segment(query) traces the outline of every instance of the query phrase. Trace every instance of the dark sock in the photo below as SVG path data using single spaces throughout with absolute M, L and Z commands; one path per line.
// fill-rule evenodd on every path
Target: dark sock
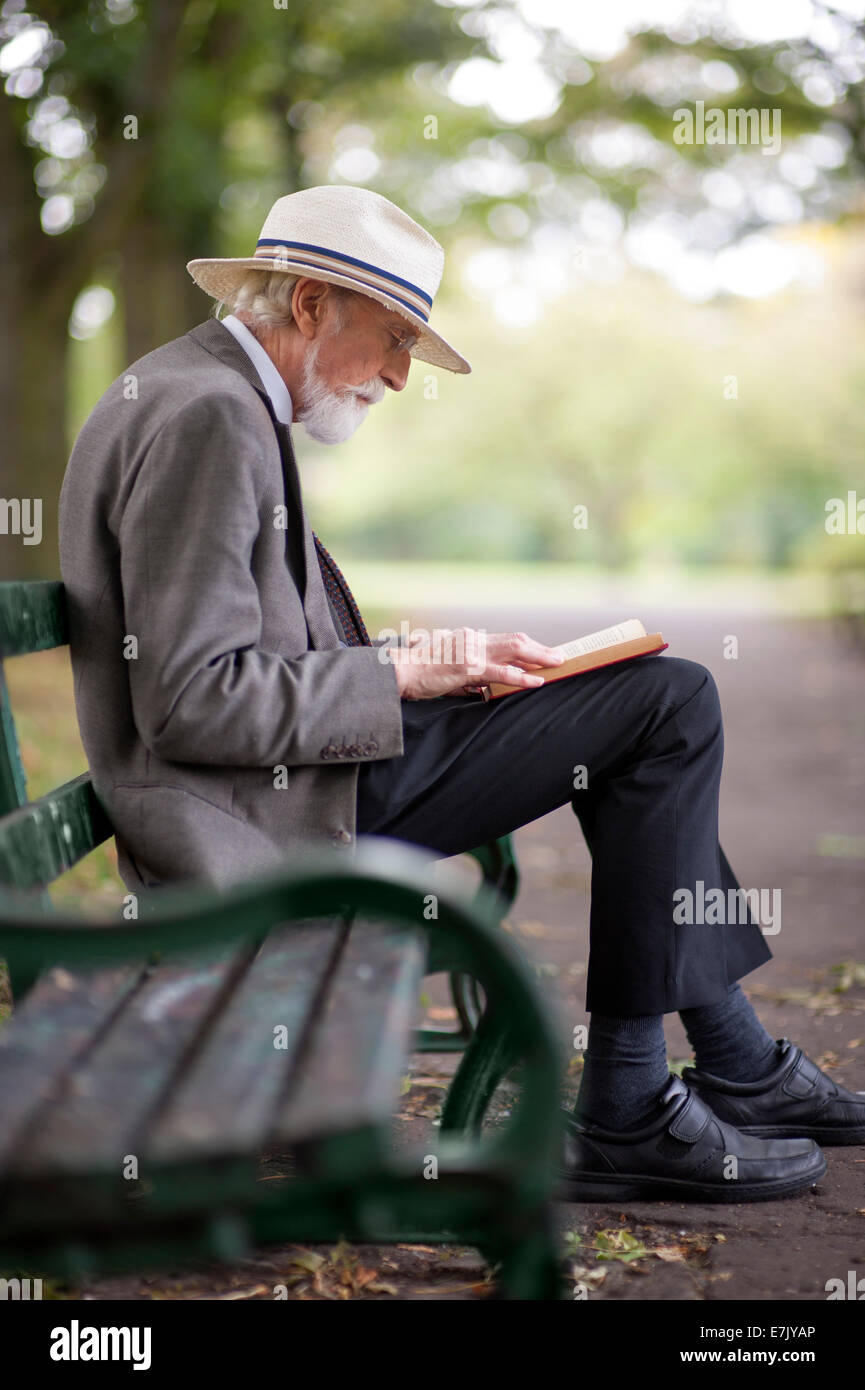
M 693 1049 L 697 1068 L 719 1077 L 736 1082 L 756 1081 L 769 1074 L 777 1065 L 779 1058 L 777 1045 L 761 1023 L 739 984 L 735 981 L 722 1001 L 714 1004 L 680 1010 L 680 1016 Z
M 634 1129 L 650 1117 L 669 1078 L 662 1015 L 615 1018 L 594 1013 L 591 1017 L 581 1084 L 574 1111 L 577 1117 L 612 1130 Z

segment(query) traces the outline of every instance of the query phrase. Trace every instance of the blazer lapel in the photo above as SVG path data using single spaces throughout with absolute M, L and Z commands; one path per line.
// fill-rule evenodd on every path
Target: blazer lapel
M 217 319 L 211 318 L 189 331 L 188 335 L 224 363 L 240 373 L 262 399 L 273 424 L 280 450 L 288 521 L 286 536 L 287 562 L 297 578 L 311 643 L 315 649 L 330 649 L 340 642 L 321 576 L 311 528 L 303 503 L 299 476 L 289 426 L 277 420 L 270 398 L 252 361 L 234 337 Z

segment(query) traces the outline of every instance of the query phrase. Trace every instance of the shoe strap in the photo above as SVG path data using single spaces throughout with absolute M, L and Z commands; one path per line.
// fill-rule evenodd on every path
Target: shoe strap
M 823 1075 L 817 1065 L 800 1050 L 798 1058 L 781 1085 L 781 1090 L 791 1097 L 798 1099 L 808 1098 L 823 1079 Z
M 668 1132 L 681 1141 L 693 1144 L 699 1140 L 711 1118 L 711 1111 L 694 1093 L 689 1090 L 687 1098 L 668 1126 Z

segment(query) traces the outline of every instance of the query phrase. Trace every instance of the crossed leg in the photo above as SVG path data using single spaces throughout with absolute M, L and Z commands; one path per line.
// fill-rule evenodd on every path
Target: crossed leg
M 404 702 L 404 755 L 361 765 L 358 787 L 357 831 L 405 840 L 449 857 L 510 832 L 567 803 L 573 805 L 592 856 L 592 893 L 586 1010 L 616 1016 L 657 1015 L 721 1001 L 732 983 L 772 957 L 757 924 L 683 925 L 674 922 L 674 892 L 739 887 L 718 841 L 718 798 L 723 752 L 722 722 L 716 686 L 708 669 L 684 659 L 655 656 L 617 665 L 489 702 L 465 696 Z
M 682 658 L 648 657 L 486 703 L 477 696 L 405 703 L 403 756 L 362 765 L 358 789 L 358 832 L 404 839 L 446 857 L 477 847 L 570 802 L 592 854 L 592 894 L 586 1007 L 592 1018 L 575 1118 L 569 1118 L 561 1174 L 574 1200 L 672 1194 L 713 1201 L 756 1200 L 798 1192 L 821 1178 L 827 1166 L 816 1143 L 865 1143 L 865 1097 L 840 1088 L 791 1042 L 771 1039 L 736 982 L 772 956 L 758 923 L 679 924 L 673 908 L 679 890 L 728 891 L 739 887 L 718 841 L 718 796 L 723 754 L 722 721 L 715 682 L 706 668 Z M 662 1015 L 678 1010 L 695 1051 L 696 1065 L 684 1078 L 669 1077 Z M 728 1182 L 732 1159 L 741 1181 Z

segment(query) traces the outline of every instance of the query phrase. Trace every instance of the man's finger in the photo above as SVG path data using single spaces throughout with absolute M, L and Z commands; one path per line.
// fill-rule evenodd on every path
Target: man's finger
M 513 665 L 489 666 L 484 676 L 486 683 L 497 682 L 527 688 L 535 688 L 545 682 L 540 674 L 533 674 Z
M 539 642 L 529 637 L 525 634 L 518 633 L 508 635 L 504 642 L 513 650 L 509 654 L 511 662 L 515 663 L 548 666 L 561 664 L 564 659 L 559 649 Z

